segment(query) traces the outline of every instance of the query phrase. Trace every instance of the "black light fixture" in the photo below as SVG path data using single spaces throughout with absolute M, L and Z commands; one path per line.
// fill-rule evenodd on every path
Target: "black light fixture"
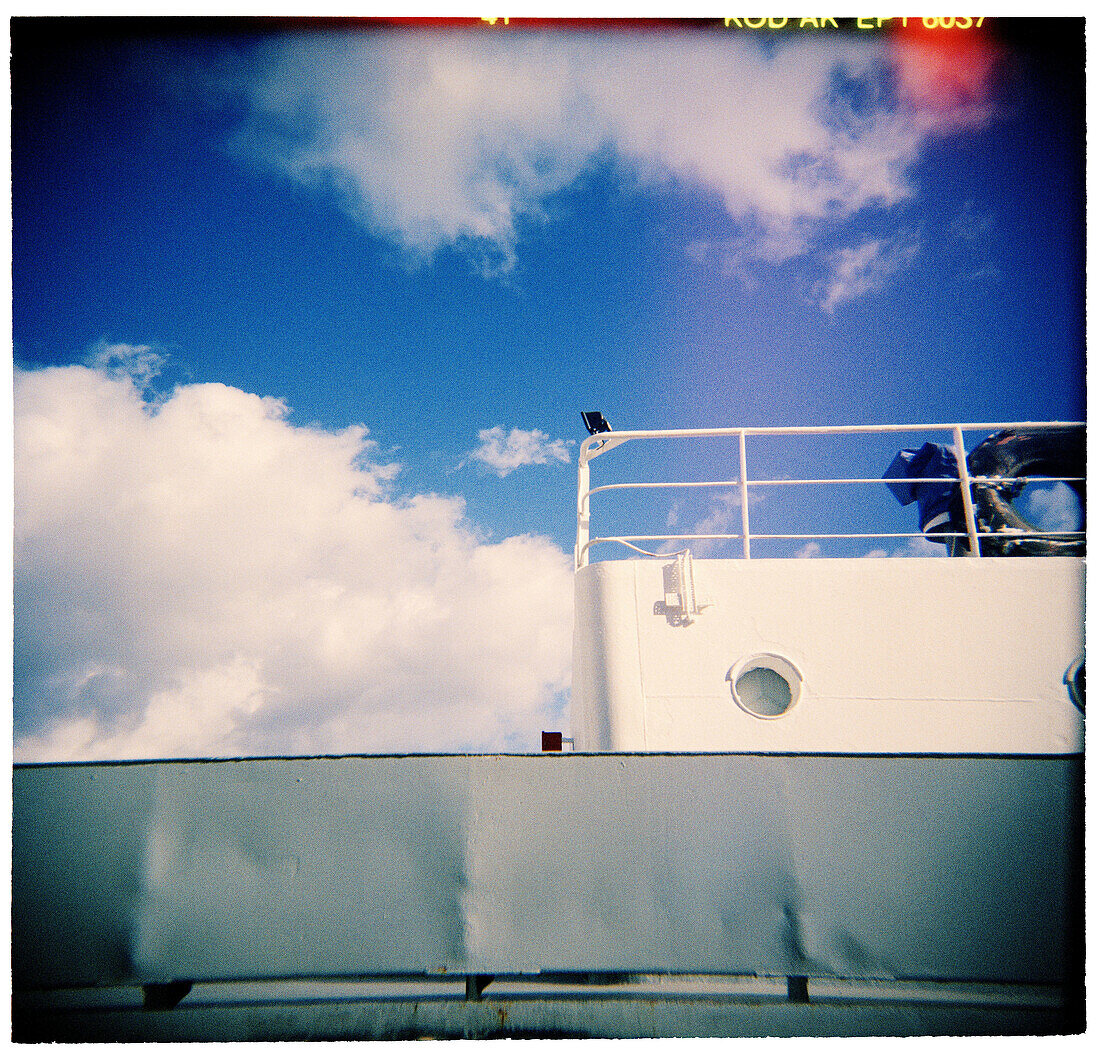
M 590 435 L 601 433 L 611 432 L 612 428 L 600 411 L 591 411 L 589 412 L 582 412 L 582 419 L 587 430 Z

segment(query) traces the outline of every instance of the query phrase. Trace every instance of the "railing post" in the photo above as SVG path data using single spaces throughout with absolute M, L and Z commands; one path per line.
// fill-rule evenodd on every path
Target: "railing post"
M 578 484 L 577 523 L 575 553 L 575 571 L 588 565 L 588 547 L 590 531 L 590 472 L 586 450 L 582 447 L 578 465 Z
M 750 559 L 750 547 L 748 505 L 747 472 L 746 441 L 745 429 L 739 431 L 739 447 L 741 510 L 743 549 L 743 558 Z
M 971 486 L 967 463 L 967 456 L 963 438 L 961 426 L 955 424 L 953 428 L 954 438 L 954 445 L 964 509 L 964 513 L 968 539 L 971 554 L 976 557 L 980 557 L 980 541 L 977 534 L 976 517 L 971 490 Z

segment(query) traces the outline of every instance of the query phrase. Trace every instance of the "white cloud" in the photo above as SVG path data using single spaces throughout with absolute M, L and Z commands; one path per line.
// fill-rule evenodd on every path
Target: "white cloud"
M 314 35 L 292 39 L 269 50 L 264 76 L 245 85 L 252 119 L 239 133 L 235 146 L 301 181 L 335 190 L 347 212 L 415 253 L 429 256 L 442 246 L 470 241 L 496 257 L 497 267 L 508 268 L 513 260 L 519 217 L 539 217 L 541 200 L 575 179 L 598 144 L 599 133 L 579 106 L 567 61 L 547 50 L 501 43 L 466 34 L 390 33 L 360 37 Z
M 533 465 L 543 465 L 553 462 L 569 463 L 570 459 L 567 442 L 560 440 L 551 440 L 548 434 L 536 429 L 528 431 L 516 428 L 506 433 L 502 426 L 494 427 L 479 431 L 478 436 L 481 445 L 469 455 L 469 459 L 482 463 L 502 477 L 521 467 Z
M 875 549 L 861 556 L 867 558 L 904 558 L 943 557 L 946 553 L 945 545 L 929 540 L 922 536 L 910 538 L 903 546 L 890 549 Z
M 744 223 L 744 234 L 735 239 L 717 240 L 695 240 L 685 248 L 686 255 L 697 264 L 703 265 L 714 259 L 723 275 L 736 279 L 747 289 L 754 289 L 759 285 L 754 266 L 761 263 L 776 267 L 809 253 L 811 249 L 810 225 L 806 223 L 784 225 L 773 220 L 770 226 Z
M 793 557 L 803 559 L 811 559 L 820 557 L 822 553 L 821 545 L 815 541 L 809 541 L 796 551 Z
M 1044 532 L 1073 532 L 1081 530 L 1084 520 L 1081 502 L 1072 488 L 1064 482 L 1054 482 L 1047 486 L 1034 484 L 1024 494 L 1023 504 L 1030 522 Z
M 647 185 L 679 184 L 712 199 L 744 227 L 745 237 L 720 249 L 725 267 L 737 270 L 740 260 L 778 262 L 806 252 L 815 224 L 850 216 L 869 206 L 893 207 L 913 194 L 908 175 L 928 135 L 988 121 L 984 100 L 992 61 L 983 51 L 967 52 L 961 70 L 882 41 L 816 37 L 769 48 L 739 34 L 391 33 L 358 36 L 317 34 L 287 39 L 263 52 L 263 73 L 237 82 L 249 111 L 235 138 L 236 149 L 299 181 L 331 189 L 352 216 L 416 254 L 428 256 L 447 244 L 479 248 L 501 270 L 514 263 L 521 221 L 543 219 L 543 204 L 611 148 L 625 173 Z M 900 105 L 882 88 L 890 69 L 896 72 Z
M 919 252 L 919 246 L 915 238 L 907 240 L 899 239 L 892 240 L 872 238 L 853 248 L 845 248 L 832 255 L 830 260 L 831 274 L 818 291 L 821 309 L 832 314 L 837 306 L 883 288 L 891 276 L 905 269 Z
M 742 532 L 741 513 L 741 497 L 738 491 L 724 491 L 717 494 L 710 502 L 704 515 L 696 520 L 687 531 L 689 535 L 728 535 L 738 537 Z M 695 540 L 685 541 L 672 538 L 661 545 L 661 549 L 678 548 L 687 545 L 697 558 L 711 557 L 731 546 L 741 547 L 740 540 Z M 673 529 L 678 525 L 682 512 L 678 502 L 669 512 L 666 528 Z M 749 508 L 763 502 L 763 498 L 760 494 L 749 492 Z
M 712 502 L 706 515 L 695 523 L 692 532 L 698 534 L 722 534 L 730 532 L 735 522 L 740 528 L 740 511 L 741 507 L 740 496 L 738 492 L 727 491 L 719 494 Z
M 184 386 L 152 407 L 131 380 L 83 366 L 15 373 L 15 688 L 17 760 L 410 750 L 534 748 L 539 729 L 556 723 L 568 682 L 572 617 L 570 560 L 547 539 L 525 536 L 486 546 L 464 525 L 461 499 L 394 493 L 396 467 L 371 462 L 375 449 L 361 426 L 335 432 L 291 426 L 282 403 L 216 384 Z
M 145 388 L 162 372 L 166 358 L 151 345 L 136 345 L 125 343 L 109 343 L 102 338 L 90 350 L 85 360 L 86 364 L 112 377 L 131 378 L 140 387 Z

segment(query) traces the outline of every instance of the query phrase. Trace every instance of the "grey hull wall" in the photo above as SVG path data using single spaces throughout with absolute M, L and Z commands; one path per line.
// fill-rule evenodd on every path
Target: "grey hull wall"
M 15 991 L 175 981 L 268 980 L 398 974 L 531 974 L 551 972 L 711 973 L 875 979 L 1073 984 L 1080 970 L 1083 760 L 1079 757 L 946 757 L 578 754 L 557 756 L 432 756 L 283 759 L 16 767 L 13 806 L 13 980 Z

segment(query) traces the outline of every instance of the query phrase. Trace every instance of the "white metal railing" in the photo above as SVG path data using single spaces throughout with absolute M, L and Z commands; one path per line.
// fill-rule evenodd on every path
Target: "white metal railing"
M 967 537 L 970 555 L 980 556 L 980 539 L 1001 535 L 997 532 L 980 532 L 971 489 L 972 484 L 1045 481 L 1082 482 L 1085 478 L 1029 476 L 1022 478 L 972 476 L 968 471 L 964 432 L 990 432 L 1007 429 L 1028 430 L 1085 426 L 1082 422 L 1025 422 L 953 424 L 897 424 L 806 427 L 771 427 L 614 431 L 591 435 L 581 445 L 578 466 L 578 489 L 575 569 L 588 565 L 589 550 L 597 544 L 618 543 L 650 557 L 673 557 L 674 553 L 657 555 L 635 545 L 642 542 L 661 541 L 741 540 L 743 557 L 751 558 L 751 540 L 910 539 L 926 535 L 921 531 L 902 533 L 751 533 L 749 523 L 749 486 L 882 484 L 888 480 L 880 476 L 872 478 L 750 479 L 747 467 L 746 438 L 752 436 L 796 436 L 950 432 L 959 477 L 903 478 L 910 484 L 955 482 L 960 486 L 966 532 L 935 532 L 936 537 Z M 594 537 L 590 535 L 591 497 L 598 493 L 616 490 L 670 489 L 697 489 L 718 487 L 737 488 L 740 494 L 741 533 L 641 534 Z M 594 459 L 629 441 L 682 438 L 710 438 L 717 437 L 738 438 L 739 477 L 721 481 L 625 482 L 591 487 L 589 464 Z M 1081 533 L 1036 531 L 1028 536 L 1061 538 L 1085 535 Z

